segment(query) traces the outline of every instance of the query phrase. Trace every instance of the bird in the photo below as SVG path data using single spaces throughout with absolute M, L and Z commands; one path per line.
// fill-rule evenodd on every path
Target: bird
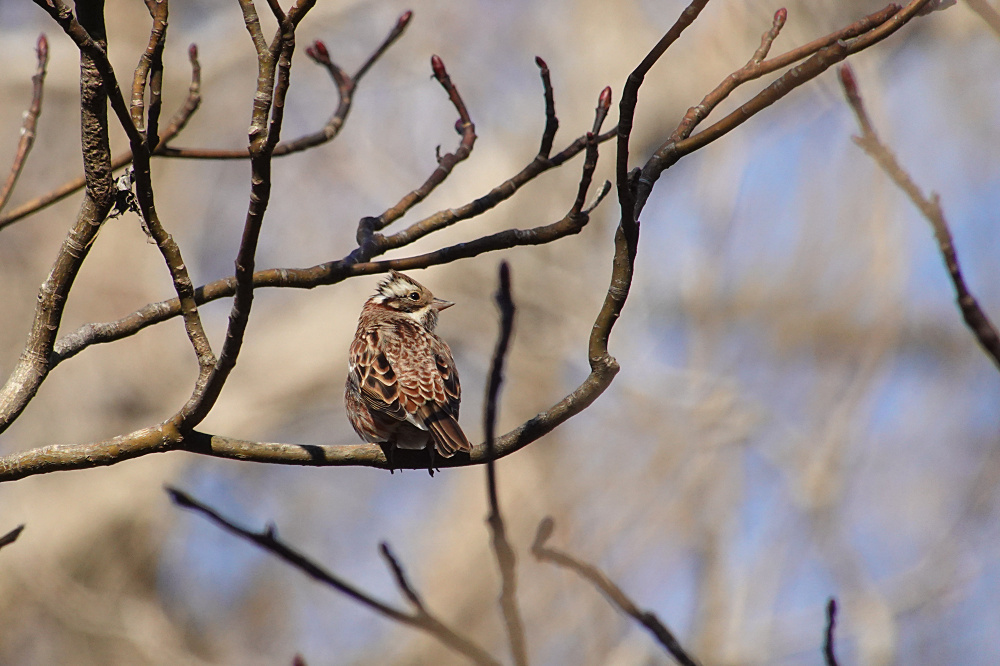
M 377 286 L 376 292 L 363 306 L 349 354 L 349 367 L 345 390 L 346 411 L 353 428 L 364 441 L 389 446 L 387 457 L 396 449 L 430 449 L 432 462 L 434 451 L 448 459 L 458 452 L 470 452 L 471 444 L 458 422 L 461 392 L 457 369 L 449 345 L 434 332 L 441 311 L 455 304 L 435 297 L 430 290 L 408 275 L 391 270 Z

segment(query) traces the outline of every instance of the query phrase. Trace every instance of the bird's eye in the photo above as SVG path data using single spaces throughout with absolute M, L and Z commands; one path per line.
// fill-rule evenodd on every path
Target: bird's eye
M 416 291 L 412 291 L 414 292 L 410 292 L 409 296 L 410 300 L 415 301 L 419 300 L 420 297 L 418 292 Z

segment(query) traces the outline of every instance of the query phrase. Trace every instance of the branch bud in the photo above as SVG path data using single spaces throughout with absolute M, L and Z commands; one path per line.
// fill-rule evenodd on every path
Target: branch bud
M 599 108 L 605 111 L 609 110 L 611 104 L 612 92 L 610 86 L 606 86 L 601 92 L 599 98 Z
M 438 55 L 431 55 L 431 63 L 434 77 L 441 81 L 447 77 L 447 73 L 442 60 Z
M 401 14 L 397 22 L 396 30 L 400 30 L 408 24 L 411 19 L 413 14 L 412 10 L 408 10 Z

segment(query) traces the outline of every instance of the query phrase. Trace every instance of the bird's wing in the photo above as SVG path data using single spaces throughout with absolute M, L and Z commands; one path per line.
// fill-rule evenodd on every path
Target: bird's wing
M 382 329 L 379 347 L 395 375 L 396 383 L 395 395 L 410 422 L 424 430 L 430 430 L 438 450 L 444 457 L 450 457 L 456 450 L 469 451 L 471 445 L 457 422 L 461 392 L 458 375 L 452 355 L 446 343 L 417 325 L 404 322 L 387 331 Z

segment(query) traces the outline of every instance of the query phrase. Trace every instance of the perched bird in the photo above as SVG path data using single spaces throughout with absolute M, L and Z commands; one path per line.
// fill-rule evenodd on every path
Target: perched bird
M 356 432 L 367 442 L 382 443 L 404 449 L 424 449 L 431 443 L 441 456 L 450 457 L 457 451 L 469 452 L 471 445 L 459 424 L 460 383 L 452 354 L 448 344 L 434 333 L 440 311 L 452 306 L 452 302 L 436 298 L 428 289 L 409 276 L 392 270 L 378 285 L 376 294 L 367 300 L 362 309 L 354 339 L 351 345 L 345 395 L 347 414 Z

